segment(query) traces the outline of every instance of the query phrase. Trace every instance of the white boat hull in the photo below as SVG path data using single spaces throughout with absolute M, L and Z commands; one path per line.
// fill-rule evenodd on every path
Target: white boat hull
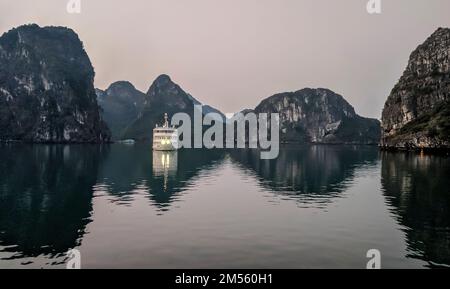
M 153 146 L 153 150 L 156 151 L 176 151 L 177 149 L 171 144 L 163 144 L 165 145 L 158 143 L 154 143 Z

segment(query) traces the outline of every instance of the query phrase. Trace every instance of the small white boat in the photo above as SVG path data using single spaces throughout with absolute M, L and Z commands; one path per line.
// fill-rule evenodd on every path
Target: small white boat
M 153 129 L 153 150 L 158 151 L 174 151 L 178 149 L 178 131 L 175 127 L 171 127 L 169 124 L 167 112 L 164 117 L 164 124 L 161 128 L 157 125 L 155 129 Z
M 137 142 L 133 139 L 125 139 L 127 140 L 122 140 L 118 141 L 118 143 L 123 144 L 129 145 L 133 145 Z

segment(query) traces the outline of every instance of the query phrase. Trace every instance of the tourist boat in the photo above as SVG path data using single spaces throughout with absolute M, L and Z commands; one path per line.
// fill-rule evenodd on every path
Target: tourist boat
M 124 139 L 126 140 L 122 140 L 118 141 L 119 144 L 132 145 L 133 145 L 137 142 L 133 139 Z
M 162 127 L 157 125 L 153 131 L 153 151 L 174 151 L 178 149 L 178 132 L 176 128 L 169 125 L 168 117 L 167 112 L 164 117 L 164 123 Z

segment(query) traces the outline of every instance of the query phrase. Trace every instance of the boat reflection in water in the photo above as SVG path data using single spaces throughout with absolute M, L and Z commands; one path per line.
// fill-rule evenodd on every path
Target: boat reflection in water
M 178 151 L 153 151 L 153 175 L 156 177 L 164 177 L 164 186 L 163 190 L 166 192 L 168 188 L 169 177 L 175 177 L 177 172 L 178 166 Z

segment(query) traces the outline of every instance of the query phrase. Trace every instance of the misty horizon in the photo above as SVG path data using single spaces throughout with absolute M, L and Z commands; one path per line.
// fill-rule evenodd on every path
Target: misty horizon
M 383 106 L 390 92 L 406 67 L 410 53 L 439 27 L 450 27 L 450 20 L 446 14 L 450 7 L 449 1 L 384 1 L 381 15 L 369 15 L 365 8 L 366 0 L 352 0 L 345 3 L 330 3 L 326 1 L 281 1 L 266 0 L 262 1 L 215 1 L 193 0 L 188 2 L 174 1 L 145 1 L 137 0 L 130 4 L 100 0 L 94 1 L 82 1 L 82 14 L 68 14 L 65 8 L 66 1 L 45 0 L 38 3 L 22 0 L 0 2 L 0 34 L 20 25 L 35 23 L 41 26 L 63 26 L 73 29 L 80 37 L 96 71 L 95 86 L 100 89 L 105 89 L 115 81 L 128 81 L 141 91 L 146 92 L 158 75 L 167 74 L 188 93 L 203 103 L 210 105 L 225 113 L 237 112 L 249 108 L 254 108 L 264 99 L 278 93 L 296 91 L 305 88 L 327 88 L 343 96 L 355 109 L 362 116 L 380 119 Z

